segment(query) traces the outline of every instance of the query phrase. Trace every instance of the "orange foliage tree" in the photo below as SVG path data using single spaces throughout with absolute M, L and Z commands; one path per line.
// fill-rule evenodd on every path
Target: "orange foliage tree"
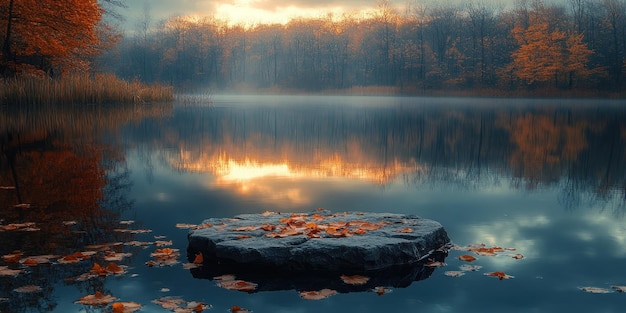
M 2 54 L 0 68 L 4 76 L 29 69 L 35 69 L 49 72 L 53 70 L 61 70 L 86 69 L 89 64 L 89 57 L 97 53 L 99 41 L 99 25 L 104 11 L 97 0 L 66 0 L 62 1 L 50 0 L 7 0 L 0 2 L 0 34 L 2 42 Z
M 530 85 L 553 82 L 557 88 L 560 80 L 567 83 L 570 89 L 576 79 L 581 80 L 589 76 L 591 72 L 587 67 L 592 52 L 583 40 L 583 34 L 572 31 L 568 33 L 561 31 L 551 18 L 549 10 L 545 8 L 542 1 L 534 1 L 532 10 L 529 15 L 527 26 L 520 22 L 510 31 L 520 48 L 512 52 L 512 61 L 508 66 L 506 72 L 511 72 L 513 76 Z

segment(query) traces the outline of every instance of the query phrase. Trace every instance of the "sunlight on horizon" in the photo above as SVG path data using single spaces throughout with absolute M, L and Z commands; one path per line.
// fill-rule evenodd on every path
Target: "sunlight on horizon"
M 318 18 L 330 16 L 337 18 L 346 14 L 353 14 L 362 16 L 366 16 L 371 13 L 372 8 L 348 9 L 340 6 L 317 8 L 306 8 L 290 5 L 277 7 L 272 10 L 256 7 L 253 1 L 246 0 L 233 3 L 222 3 L 216 4 L 214 17 L 223 20 L 230 25 L 240 25 L 251 26 L 261 24 L 280 24 L 284 25 L 293 20 L 304 18 Z

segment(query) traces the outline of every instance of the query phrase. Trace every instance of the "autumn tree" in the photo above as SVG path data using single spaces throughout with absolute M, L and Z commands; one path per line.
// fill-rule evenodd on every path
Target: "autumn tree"
M 2 42 L 2 50 L 0 70 L 4 76 L 30 69 L 42 70 L 52 74 L 52 70 L 59 71 L 77 69 L 86 69 L 89 65 L 89 57 L 97 54 L 100 37 L 98 26 L 104 12 L 97 0 L 67 0 L 63 1 L 45 0 L 10 0 L 0 3 L 0 34 Z
M 556 88 L 559 84 L 559 77 L 565 77 L 568 87 L 572 87 L 576 75 L 583 78 L 589 74 L 587 67 L 588 60 L 592 52 L 583 41 L 583 35 L 573 31 L 569 34 L 559 29 L 558 25 L 554 25 L 553 20 L 550 16 L 550 10 L 545 7 L 541 0 L 533 1 L 533 8 L 529 15 L 528 26 L 524 27 L 522 23 L 518 23 L 511 33 L 520 47 L 512 53 L 512 61 L 508 68 L 515 77 L 531 86 L 553 82 Z

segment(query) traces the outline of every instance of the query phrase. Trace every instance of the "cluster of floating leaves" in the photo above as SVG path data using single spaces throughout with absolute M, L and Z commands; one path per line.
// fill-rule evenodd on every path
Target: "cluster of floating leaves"
M 110 275 L 125 275 L 129 267 L 118 263 L 133 255 L 129 252 L 124 252 L 124 247 L 137 247 L 146 248 L 150 246 L 156 247 L 155 251 L 151 253 L 152 260 L 145 263 L 149 265 L 153 262 L 157 266 L 177 265 L 180 254 L 177 249 L 163 247 L 172 245 L 172 241 L 162 236 L 155 236 L 155 241 L 135 241 L 100 244 L 86 246 L 87 251 L 78 251 L 65 255 L 25 255 L 20 250 L 1 256 L 2 261 L 8 265 L 0 265 L 0 276 L 11 277 L 16 277 L 27 272 L 31 268 L 41 265 L 57 265 L 61 266 L 83 262 L 93 262 L 88 271 L 77 276 L 65 278 L 66 282 L 77 282 L 104 278 Z M 112 295 L 106 295 L 99 291 L 94 294 L 87 295 L 74 302 L 78 304 L 102 307 L 107 306 L 111 308 L 109 312 L 118 313 L 130 313 L 141 309 L 141 304 L 134 302 L 115 302 L 119 299 Z M 178 312 L 202 312 L 211 306 L 198 302 L 181 302 L 171 311 Z M 2 231 L 34 231 L 39 230 L 34 223 L 0 225 Z M 15 288 L 13 291 L 19 293 L 37 293 L 43 291 L 40 286 L 30 284 Z M 200 253 L 191 264 L 183 264 L 183 268 L 197 267 L 202 266 L 203 258 Z M 115 232 L 137 234 L 152 232 L 150 230 L 140 229 L 128 230 L 119 228 Z M 79 224 L 75 221 L 64 221 L 62 225 L 70 227 Z M 131 225 L 134 221 L 121 221 L 119 225 Z M 9 298 L 0 298 L 0 301 L 9 301 Z M 168 302 L 162 298 L 161 303 Z
M 469 264 L 479 259 L 475 256 L 481 256 L 494 257 L 503 254 L 514 259 L 523 259 L 524 255 L 517 253 L 513 253 L 517 248 L 505 248 L 497 246 L 492 246 L 490 247 L 482 243 L 478 244 L 473 244 L 466 246 L 453 245 L 448 249 L 466 252 L 468 253 L 457 256 L 457 260 L 468 263 L 459 266 L 459 270 L 453 270 L 445 271 L 444 275 L 452 277 L 459 277 L 464 275 L 468 272 L 473 272 L 481 270 L 483 266 L 470 264 Z M 501 271 L 484 272 L 484 276 L 495 277 L 501 280 L 515 278 L 513 276 Z M 448 266 L 445 262 L 430 260 L 424 265 L 431 267 L 439 267 Z
M 200 302 L 192 301 L 186 301 L 180 297 L 170 296 L 164 296 L 151 302 L 160 306 L 165 309 L 178 313 L 198 313 L 211 308 L 211 305 Z

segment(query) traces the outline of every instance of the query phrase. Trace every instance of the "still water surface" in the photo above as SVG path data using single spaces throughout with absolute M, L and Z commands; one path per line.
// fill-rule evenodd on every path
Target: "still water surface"
M 104 248 L 133 254 L 116 263 L 128 266 L 125 274 L 78 281 L 71 279 L 90 270 L 95 262 L 106 264 L 101 253 L 75 264 L 39 264 L 16 276 L 0 276 L 0 312 L 110 312 L 110 308 L 82 306 L 73 302 L 97 291 L 142 304 L 141 312 L 168 312 L 151 301 L 167 295 L 212 304 L 210 311 L 225 312 L 235 305 L 260 312 L 623 312 L 626 295 L 611 288 L 626 285 L 626 194 L 626 102 L 601 100 L 525 100 L 393 97 L 287 96 L 215 96 L 209 101 L 188 98 L 173 105 L 31 109 L 2 108 L 1 115 L 0 224 L 35 222 L 37 231 L 0 231 L 0 254 L 5 255 L 19 249 L 24 257 L 46 254 L 63 255 L 92 249 L 94 244 L 167 241 L 182 252 L 177 265 L 150 268 L 146 264 L 157 247 L 122 244 Z M 468 251 L 450 250 L 445 267 L 435 269 L 429 277 L 380 296 L 373 292 L 341 293 L 319 301 L 303 300 L 295 289 L 247 293 L 219 288 L 213 280 L 195 278 L 182 265 L 186 260 L 187 230 L 175 227 L 177 223 L 199 224 L 208 217 L 231 217 L 241 213 L 282 212 L 307 212 L 320 207 L 336 212 L 352 211 L 414 214 L 441 222 L 455 245 L 483 244 L 516 249 L 496 256 L 478 256 L 472 264 L 483 268 L 456 278 L 444 274 L 466 263 L 457 258 Z M 500 281 L 483 273 L 502 270 L 515 278 Z M 33 293 L 18 293 L 13 289 L 32 283 L 43 289 Z M 587 293 L 580 288 L 590 286 L 615 291 L 607 294 Z M 17 270 L 26 266 L 0 261 L 0 265 Z M 150 230 L 136 235 L 119 229 Z M 511 258 L 510 254 L 522 254 L 522 259 Z

